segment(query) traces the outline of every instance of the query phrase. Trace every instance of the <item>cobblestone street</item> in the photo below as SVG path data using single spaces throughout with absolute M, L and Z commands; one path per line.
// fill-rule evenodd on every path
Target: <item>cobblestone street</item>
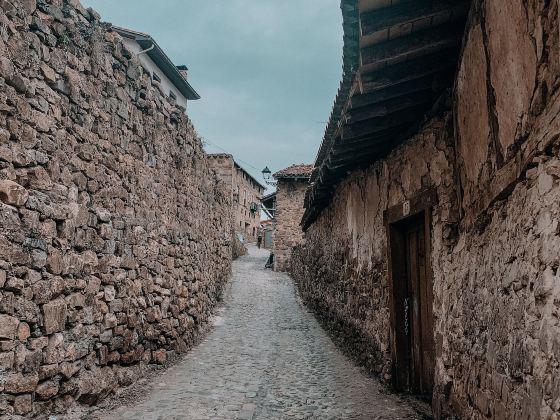
M 112 413 L 116 419 L 272 419 L 276 418 L 365 419 L 416 419 L 415 411 L 397 396 L 382 393 L 382 387 L 356 367 L 337 349 L 311 314 L 307 312 L 298 300 L 293 283 L 289 276 L 263 269 L 268 252 L 251 247 L 248 254 L 235 262 L 233 279 L 225 295 L 224 307 L 216 318 L 214 330 L 178 364 L 156 379 L 154 388 L 149 391 L 144 400 L 135 405 L 122 407 Z

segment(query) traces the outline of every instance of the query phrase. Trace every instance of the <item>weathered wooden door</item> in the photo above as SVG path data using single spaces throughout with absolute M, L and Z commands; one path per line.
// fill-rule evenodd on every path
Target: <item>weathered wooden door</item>
M 392 224 L 390 229 L 392 276 L 392 303 L 393 313 L 392 332 L 395 348 L 393 352 L 395 385 L 398 389 L 429 397 L 431 397 L 433 387 L 434 359 L 432 297 L 432 280 L 430 262 L 430 240 L 426 212 L 417 215 Z

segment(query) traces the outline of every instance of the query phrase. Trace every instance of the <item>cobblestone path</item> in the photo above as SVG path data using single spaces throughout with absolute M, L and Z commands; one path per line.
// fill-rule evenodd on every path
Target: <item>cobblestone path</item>
M 417 419 L 414 411 L 399 397 L 381 392 L 382 387 L 356 367 L 337 349 L 315 319 L 299 302 L 290 276 L 263 269 L 268 252 L 252 247 L 248 255 L 235 262 L 233 279 L 226 293 L 224 307 L 213 331 L 179 363 L 159 377 L 145 399 L 132 406 L 122 407 L 112 412 L 114 418 L 125 419 L 293 419 L 316 418 L 325 419 Z

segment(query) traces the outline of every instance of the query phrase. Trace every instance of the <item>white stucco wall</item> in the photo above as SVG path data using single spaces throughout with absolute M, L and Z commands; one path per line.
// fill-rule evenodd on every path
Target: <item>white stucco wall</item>
M 164 93 L 168 96 L 171 90 L 177 97 L 177 104 L 187 108 L 187 100 L 179 91 L 169 79 L 165 76 L 163 72 L 152 60 L 145 52 L 139 56 L 139 60 L 142 66 L 151 74 L 156 73 L 161 80 L 161 86 Z M 138 43 L 135 40 L 127 38 L 123 38 L 123 41 L 126 47 L 133 53 L 138 54 L 142 49 Z

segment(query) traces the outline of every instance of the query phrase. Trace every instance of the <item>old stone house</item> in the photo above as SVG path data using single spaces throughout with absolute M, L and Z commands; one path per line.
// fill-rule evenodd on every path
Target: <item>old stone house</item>
M 274 230 L 274 219 L 268 219 L 264 220 L 261 220 L 260 226 L 260 230 L 262 239 L 261 247 L 272 251 L 273 246 Z
M 236 233 L 242 235 L 245 240 L 252 241 L 256 241 L 260 225 L 261 211 L 260 200 L 266 188 L 240 165 L 235 161 L 232 155 L 222 153 L 209 155 L 209 162 L 210 166 L 224 183 L 231 196 L 232 207 L 231 207 L 233 227 Z
M 342 0 L 345 39 L 343 78 L 315 165 L 306 197 L 303 224 L 306 240 L 292 255 L 292 269 L 304 299 L 328 324 L 346 332 L 355 355 L 395 388 L 429 398 L 437 418 L 560 419 L 560 206 L 560 82 L 558 3 L 553 1 L 489 0 L 427 2 L 390 2 L 378 0 Z
M 124 45 L 130 53 L 135 55 L 138 59 L 144 71 L 151 77 L 153 85 L 159 87 L 163 95 L 168 97 L 186 109 L 188 101 L 201 99 L 199 95 L 190 84 L 187 80 L 188 73 L 188 69 L 185 65 L 175 66 L 167 55 L 156 41 L 148 34 L 121 27 L 113 26 L 113 30 L 122 36 Z
M 130 384 L 141 375 L 144 363 L 163 363 L 169 354 L 188 350 L 217 303 L 231 269 L 231 198 L 209 168 L 208 158 L 184 109 L 145 71 L 139 57 L 130 50 L 121 35 L 102 22 L 95 11 L 86 9 L 76 0 L 5 0 L 0 3 L 0 418 L 61 413 L 76 401 L 91 405 L 121 386 Z
M 276 209 L 276 191 L 274 191 L 262 197 L 260 201 L 261 201 L 261 207 L 263 211 L 264 215 L 270 219 L 272 219 L 275 217 Z
M 262 245 L 263 247 L 272 251 L 274 238 L 274 220 L 276 212 L 276 190 L 262 197 L 261 202 L 261 208 L 266 219 L 261 220 L 261 226 Z
M 289 271 L 292 248 L 301 242 L 303 234 L 300 223 L 304 210 L 303 205 L 306 191 L 313 165 L 298 164 L 289 167 L 275 173 L 273 176 L 277 181 L 277 187 L 275 199 L 274 232 L 273 237 L 274 271 Z

